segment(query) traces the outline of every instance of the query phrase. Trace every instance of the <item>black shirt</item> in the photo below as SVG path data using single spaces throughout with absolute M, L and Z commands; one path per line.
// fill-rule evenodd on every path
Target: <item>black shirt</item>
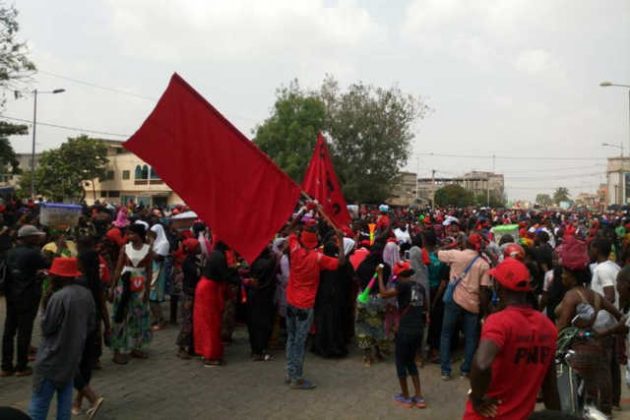
M 421 284 L 416 282 L 407 280 L 408 281 L 399 281 L 396 287 L 398 292 L 397 298 L 400 316 L 398 334 L 416 335 L 421 334 L 425 319 L 425 311 L 426 305 L 425 298 L 426 294 L 425 289 Z
M 183 279 L 182 288 L 184 294 L 190 296 L 194 296 L 196 287 L 201 275 L 201 270 L 199 264 L 199 259 L 194 255 L 188 254 L 182 264 Z
M 41 297 L 42 291 L 42 284 L 41 277 L 36 273 L 40 270 L 49 267 L 48 262 L 38 248 L 29 247 L 24 245 L 19 245 L 8 251 L 6 261 L 7 261 L 8 275 L 6 282 L 6 296 L 8 300 L 16 302 L 38 302 Z

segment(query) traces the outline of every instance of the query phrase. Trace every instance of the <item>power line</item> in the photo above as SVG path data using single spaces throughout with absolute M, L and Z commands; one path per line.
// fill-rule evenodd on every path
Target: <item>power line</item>
M 540 156 L 502 156 L 494 155 L 495 159 L 510 160 L 537 160 L 560 161 L 591 161 L 608 159 L 605 157 L 562 157 Z M 493 157 L 493 155 L 460 155 L 454 154 L 434 153 L 431 152 L 427 153 L 419 153 L 417 154 L 423 156 L 457 158 L 478 159 L 489 159 Z
M 37 121 L 37 125 L 45 126 L 55 128 L 84 133 L 89 133 L 114 136 L 127 138 L 131 137 L 130 135 L 90 129 L 76 127 L 72 127 L 68 126 L 45 122 Z M 32 125 L 32 121 L 30 120 L 19 118 L 6 116 L 2 115 L 0 118 L 8 120 L 27 123 Z
M 127 91 L 115 88 L 98 85 L 98 84 L 77 79 L 42 70 L 38 70 L 38 72 L 43 74 L 80 84 L 94 88 L 112 92 L 125 95 L 130 96 L 149 101 L 156 102 L 158 99 L 137 94 Z
M 507 175 L 504 177 L 510 180 L 543 180 L 548 179 L 552 180 L 561 179 L 565 179 L 582 178 L 599 176 L 603 176 L 607 175 L 603 172 L 593 172 L 595 173 L 579 174 L 566 175 L 556 176 L 548 176 L 514 177 Z
M 38 70 L 38 74 L 39 73 L 50 76 L 69 81 L 75 83 L 94 88 L 119 94 L 130 96 L 149 101 L 153 102 L 157 102 L 158 99 L 133 93 L 131 92 L 115 88 L 100 85 L 95 83 L 82 80 L 71 77 L 58 74 L 50 72 L 43 70 Z M 233 113 L 230 113 L 231 116 L 238 118 L 242 120 L 248 120 L 252 122 L 259 123 L 261 120 Z

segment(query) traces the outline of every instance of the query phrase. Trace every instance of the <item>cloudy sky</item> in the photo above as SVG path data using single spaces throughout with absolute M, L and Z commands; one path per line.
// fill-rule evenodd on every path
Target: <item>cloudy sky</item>
M 32 85 L 40 90 L 66 88 L 65 94 L 39 96 L 38 119 L 42 122 L 85 130 L 96 136 L 123 140 L 137 129 L 153 107 L 173 71 L 177 71 L 250 138 L 253 128 L 269 115 L 276 89 L 296 77 L 304 87 L 316 88 L 327 72 L 335 76 L 343 86 L 358 80 L 381 86 L 397 85 L 405 92 L 421 96 L 434 111 L 414 127 L 415 137 L 412 156 L 406 168 L 428 177 L 433 168 L 439 176 L 459 175 L 468 170 L 488 170 L 493 168 L 505 174 L 509 199 L 531 199 L 539 192 L 551 192 L 556 186 L 567 186 L 572 193 L 593 192 L 604 179 L 605 156 L 618 154 L 618 149 L 602 147 L 602 142 L 622 144 L 629 152 L 628 89 L 598 87 L 603 79 L 630 85 L 630 0 L 368 0 L 266 0 L 183 0 L 17 0 L 22 39 L 28 41 L 33 59 L 40 70 Z M 38 149 L 54 148 L 77 131 L 38 125 Z M 8 102 L 4 116 L 32 120 L 32 101 L 29 97 Z M 30 151 L 30 140 L 27 136 L 11 139 L 18 152 Z

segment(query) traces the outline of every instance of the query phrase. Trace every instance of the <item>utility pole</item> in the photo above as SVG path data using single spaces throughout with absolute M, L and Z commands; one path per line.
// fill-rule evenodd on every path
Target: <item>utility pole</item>
M 431 205 L 434 210 L 435 208 L 435 176 L 436 170 L 433 169 L 432 172 L 431 194 Z

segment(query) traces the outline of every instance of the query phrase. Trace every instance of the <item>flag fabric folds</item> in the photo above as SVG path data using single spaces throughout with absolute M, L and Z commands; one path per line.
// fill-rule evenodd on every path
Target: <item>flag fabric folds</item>
M 155 108 L 140 128 L 123 146 L 151 165 L 164 181 L 210 226 L 217 237 L 235 250 L 247 261 L 251 263 L 288 219 L 292 213 L 301 192 L 300 188 L 263 153 L 208 102 L 178 75 L 174 73 L 167 88 Z
M 347 208 L 347 204 L 343 195 L 340 184 L 335 173 L 326 142 L 321 132 L 318 136 L 314 152 L 306 173 L 302 186 L 305 192 L 319 201 L 325 214 L 340 228 L 350 224 L 351 218 Z

